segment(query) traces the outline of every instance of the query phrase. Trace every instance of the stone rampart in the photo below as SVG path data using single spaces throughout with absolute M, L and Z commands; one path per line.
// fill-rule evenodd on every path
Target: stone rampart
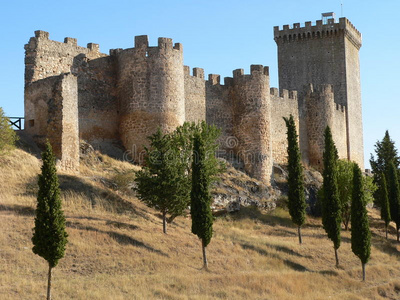
M 25 89 L 25 129 L 34 139 L 39 145 L 43 146 L 48 139 L 51 144 L 55 154 L 59 159 L 58 164 L 62 170 L 68 170 L 77 171 L 79 166 L 79 146 L 78 99 L 77 77 L 69 73 L 43 79 L 27 85 Z
M 193 68 L 193 75 L 190 74 L 190 69 L 188 66 L 184 66 L 184 79 L 185 101 L 185 120 L 189 122 L 196 122 L 206 120 L 206 92 L 204 76 L 204 70 L 200 68 Z
M 286 124 L 283 117 L 288 118 L 293 115 L 296 124 L 297 130 L 298 135 L 299 133 L 299 118 L 297 92 L 295 91 L 282 90 L 280 91 L 276 88 L 270 88 L 271 108 L 271 125 L 272 155 L 275 163 L 286 164 L 287 162 L 287 129 Z
M 270 183 L 273 165 L 271 139 L 271 110 L 269 80 L 269 72 L 268 68 L 261 65 L 251 65 L 251 75 L 244 75 L 243 69 L 238 69 L 233 72 L 233 94 L 234 116 L 234 126 L 233 124 L 234 133 L 238 140 L 236 151 L 238 155 L 244 163 L 244 166 L 247 173 L 256 178 L 267 183 Z
M 132 158 L 139 163 L 143 152 L 143 146 L 148 144 L 147 137 L 156 131 L 158 127 L 165 131 L 171 131 L 185 121 L 185 103 L 183 57 L 181 44 L 177 43 L 173 46 L 172 39 L 166 38 L 158 38 L 158 47 L 148 47 L 147 36 L 137 36 L 135 40 L 135 48 L 112 52 L 117 56 L 118 68 L 118 93 L 120 104 L 120 123 L 119 130 L 123 144 L 127 150 L 131 152 Z

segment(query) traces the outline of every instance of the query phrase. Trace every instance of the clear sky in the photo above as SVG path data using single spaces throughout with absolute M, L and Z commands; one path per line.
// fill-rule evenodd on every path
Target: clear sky
M 250 64 L 261 64 L 270 66 L 271 87 L 277 87 L 277 49 L 273 37 L 273 26 L 316 20 L 321 19 L 321 12 L 335 12 L 337 17 L 342 16 L 341 3 L 343 3 L 343 16 L 347 17 L 363 35 L 363 45 L 360 51 L 365 158 L 366 167 L 375 142 L 383 137 L 385 130 L 389 130 L 392 138 L 399 148 L 400 142 L 400 100 L 396 90 L 400 87 L 399 75 L 400 69 L 399 51 L 400 45 L 399 17 L 400 0 L 386 0 L 382 1 L 362 0 L 283 0 L 279 1 L 261 0 L 181 0 L 79 1 L 47 1 L 39 0 L 21 1 L 17 0 L 11 1 L 1 0 L 0 11 L 0 23 L 2 30 L 0 46 L 0 104 L 8 116 L 23 116 L 24 54 L 24 46 L 37 29 L 50 32 L 50 39 L 63 42 L 64 37 L 78 38 L 78 45 L 85 46 L 88 42 L 99 43 L 101 52 L 106 53 L 113 48 L 133 48 L 133 36 L 147 34 L 151 45 L 157 45 L 157 37 L 168 37 L 183 44 L 184 52 L 184 63 L 189 66 L 204 68 L 206 74 L 212 73 L 221 75 L 221 77 L 232 76 L 232 69 L 243 68 L 248 73 Z

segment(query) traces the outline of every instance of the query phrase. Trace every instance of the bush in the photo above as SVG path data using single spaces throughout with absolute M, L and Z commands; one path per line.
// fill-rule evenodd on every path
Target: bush
M 4 111 L 0 106 L 0 154 L 2 154 L 7 151 L 12 149 L 14 147 L 16 140 L 17 142 L 17 137 L 15 131 L 13 130 L 8 118 L 4 115 Z

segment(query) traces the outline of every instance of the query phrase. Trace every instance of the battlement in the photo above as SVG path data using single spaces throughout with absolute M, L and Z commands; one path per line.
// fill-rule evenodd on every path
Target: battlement
M 274 96 L 280 100 L 298 100 L 297 91 L 290 91 L 286 89 L 279 90 L 278 88 L 270 88 L 270 92 L 271 96 Z
M 35 36 L 36 38 L 49 39 L 49 32 L 44 31 L 40 30 L 38 30 L 34 32 L 35 34 Z
M 344 105 L 338 104 L 336 102 L 336 110 L 339 111 L 340 111 L 344 113 L 346 111 L 346 107 Z
M 340 21 L 335 23 L 335 19 L 328 19 L 328 21 L 325 25 L 322 20 L 317 20 L 314 26 L 311 21 L 305 22 L 303 27 L 298 23 L 294 23 L 292 26 L 288 25 L 283 25 L 281 30 L 278 25 L 274 27 L 274 39 L 277 43 L 280 42 L 295 42 L 303 40 L 328 37 L 332 36 L 336 36 L 340 34 L 345 34 L 359 50 L 361 46 L 362 42 L 362 35 L 348 19 L 343 17 L 338 20 Z
M 250 68 L 250 74 L 244 74 L 244 69 L 237 69 L 233 71 L 233 79 L 235 79 L 239 77 L 246 76 L 250 77 L 253 76 L 262 75 L 269 76 L 269 68 L 268 66 L 264 67 L 263 65 L 251 65 Z
M 173 40 L 171 38 L 159 37 L 157 47 L 150 47 L 149 45 L 148 36 L 146 35 L 141 35 L 139 36 L 135 36 L 134 41 L 134 49 L 146 49 L 147 53 L 148 54 L 149 54 L 155 50 L 153 49 L 165 50 L 169 51 L 170 50 L 176 50 L 182 52 L 183 52 L 183 47 L 181 43 L 177 43 L 173 44 Z M 129 49 L 124 49 L 127 50 Z
M 188 66 L 184 66 L 184 75 L 186 76 L 190 76 L 202 79 L 204 80 L 204 69 L 195 67 L 195 68 L 192 69 L 193 75 L 190 74 L 190 67 Z
M 34 30 L 35 35 L 34 39 L 51 42 L 54 43 L 58 44 L 60 46 L 63 44 L 67 44 L 72 46 L 76 46 L 78 49 L 82 49 L 84 53 L 89 52 L 84 50 L 85 49 L 89 49 L 89 51 L 99 52 L 100 52 L 100 49 L 99 44 L 93 43 L 88 43 L 86 47 L 79 46 L 76 38 L 66 37 L 64 38 L 64 42 L 55 41 L 49 39 L 49 32 L 44 31 L 40 30 L 36 30 L 35 32 Z
M 209 74 L 208 76 L 208 80 L 207 80 L 209 84 L 214 85 L 220 85 L 220 80 L 221 76 L 218 74 Z
M 309 85 L 304 86 L 304 89 L 307 94 L 311 94 L 316 93 L 323 95 L 333 94 L 333 86 L 330 84 L 326 84 L 314 85 L 310 83 Z

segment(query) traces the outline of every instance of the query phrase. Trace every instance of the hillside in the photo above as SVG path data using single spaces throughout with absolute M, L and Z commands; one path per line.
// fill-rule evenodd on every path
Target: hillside
M 280 208 L 268 212 L 249 207 L 243 208 L 238 212 L 217 217 L 214 227 L 215 234 L 208 248 L 210 271 L 201 270 L 202 262 L 200 242 L 190 231 L 190 217 L 178 217 L 170 226 L 168 235 L 163 235 L 160 215 L 137 200 L 129 188 L 130 180 L 136 167 L 128 163 L 118 161 L 97 153 L 91 153 L 81 163 L 81 171 L 79 175 L 60 173 L 62 196 L 69 237 L 66 254 L 54 271 L 53 286 L 54 299 L 400 299 L 400 246 L 393 241 L 395 228 L 391 228 L 391 241 L 384 240 L 384 230 L 377 211 L 369 210 L 373 236 L 372 258 L 367 267 L 367 283 L 361 282 L 361 266 L 359 260 L 352 254 L 350 244 L 350 232 L 343 231 L 342 244 L 339 250 L 341 268 L 336 269 L 332 245 L 326 236 L 319 219 L 308 218 L 304 231 L 303 246 L 297 244 L 296 228 L 292 226 L 287 212 Z M 47 265 L 43 259 L 31 252 L 31 240 L 37 187 L 37 175 L 40 169 L 40 162 L 37 157 L 21 149 L 16 149 L 6 156 L 0 156 L 0 218 L 1 222 L 0 239 L 0 299 L 43 299 L 46 291 Z M 217 188 L 228 185 L 228 181 L 242 183 L 246 176 L 231 171 Z

